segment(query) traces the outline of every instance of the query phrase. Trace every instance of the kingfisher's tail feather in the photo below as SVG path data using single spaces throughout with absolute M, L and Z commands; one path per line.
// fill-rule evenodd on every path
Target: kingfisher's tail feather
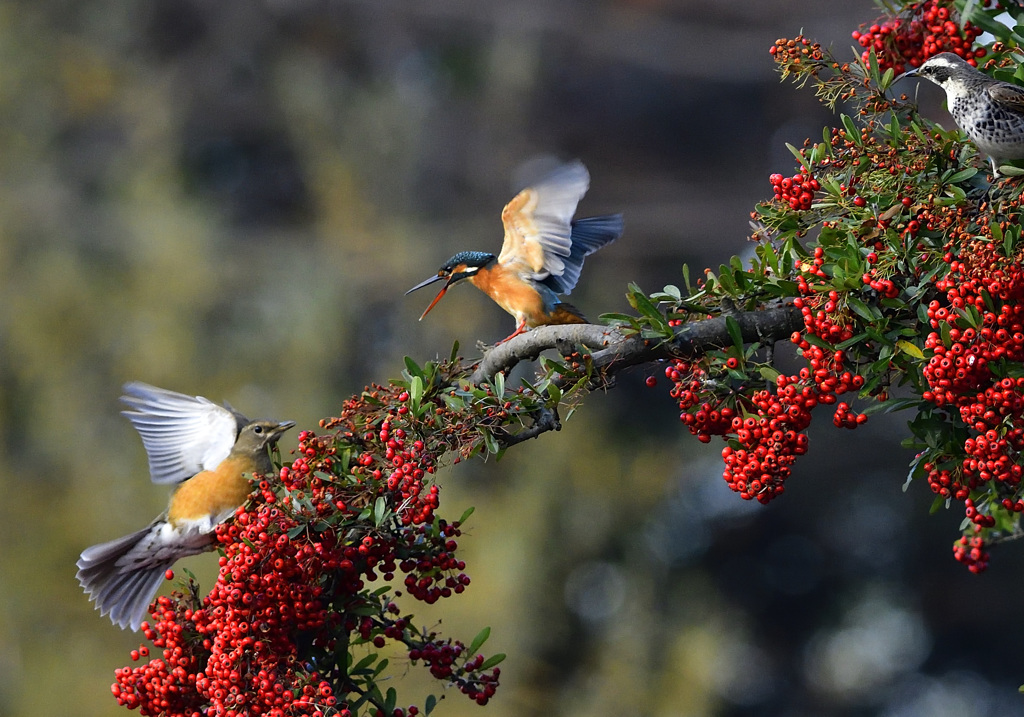
M 570 255 L 563 259 L 565 267 L 562 275 L 551 275 L 543 281 L 558 294 L 569 294 L 578 282 L 584 260 L 589 255 L 618 238 L 624 229 L 622 214 L 615 214 L 577 219 L 572 222 Z
M 83 551 L 77 563 L 77 578 L 86 592 L 95 602 L 102 615 L 109 614 L 111 621 L 120 627 L 138 630 L 147 613 L 149 607 L 164 578 L 167 569 L 173 565 L 177 557 L 141 567 L 137 564 L 118 564 L 122 559 L 153 533 L 156 523 L 136 532 L 108 542 L 92 546 Z

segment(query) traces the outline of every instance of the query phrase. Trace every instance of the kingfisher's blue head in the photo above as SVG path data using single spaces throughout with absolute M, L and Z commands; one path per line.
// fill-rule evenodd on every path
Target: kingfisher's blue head
M 439 301 L 450 287 L 461 280 L 469 278 L 498 260 L 494 254 L 476 251 L 462 251 L 452 257 L 441 266 L 435 275 L 418 284 L 407 291 L 405 295 L 438 281 L 446 282 L 439 293 L 423 313 L 420 318 L 421 321 Z

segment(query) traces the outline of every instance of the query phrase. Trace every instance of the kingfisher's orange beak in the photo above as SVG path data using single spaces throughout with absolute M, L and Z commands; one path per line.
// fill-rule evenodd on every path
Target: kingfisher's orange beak
M 447 291 L 450 285 L 451 284 L 446 284 L 439 292 L 434 299 L 421 315 L 419 319 L 420 321 L 436 306 Z
M 451 285 L 453 277 L 447 277 L 447 283 L 445 285 L 419 318 L 420 322 L 438 303 Z M 436 275 L 418 284 L 406 292 L 407 295 L 412 292 L 436 282 L 441 281 L 446 279 L 446 277 L 440 275 Z

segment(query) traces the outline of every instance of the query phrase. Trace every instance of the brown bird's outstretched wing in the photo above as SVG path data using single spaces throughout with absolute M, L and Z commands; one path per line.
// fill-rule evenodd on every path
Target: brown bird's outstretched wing
M 505 206 L 502 212 L 504 231 L 504 242 L 497 262 L 504 266 L 519 265 L 531 274 L 533 280 L 541 280 L 551 275 L 561 275 L 565 268 L 564 258 L 570 257 L 572 246 L 572 219 L 578 203 L 589 187 L 589 174 L 585 166 L 578 160 L 560 166 L 532 187 L 524 189 Z
M 989 86 L 988 91 L 991 98 L 996 102 L 1000 104 L 1019 111 L 1024 111 L 1024 89 L 1008 83 L 1001 83 Z
M 125 394 L 120 400 L 131 408 L 121 413 L 129 419 L 140 435 L 147 453 L 152 481 L 158 484 L 178 483 L 191 477 L 203 470 L 212 470 L 228 456 L 243 426 L 250 421 L 229 407 L 220 406 L 200 396 L 189 396 L 139 382 L 133 382 L 124 385 Z

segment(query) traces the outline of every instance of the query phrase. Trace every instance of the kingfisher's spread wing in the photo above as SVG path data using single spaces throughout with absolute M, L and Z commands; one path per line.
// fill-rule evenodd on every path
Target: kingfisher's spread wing
M 559 276 L 553 273 L 542 281 L 557 294 L 569 295 L 579 279 L 584 259 L 591 254 L 619 237 L 623 230 L 623 219 L 621 214 L 576 219 L 571 224 L 571 251 L 569 256 L 564 259 L 564 270 Z
M 585 166 L 577 160 L 561 166 L 532 187 L 524 189 L 504 207 L 502 217 L 505 233 L 503 246 L 497 261 L 501 265 L 520 264 L 527 268 L 536 281 L 551 275 L 560 276 L 565 270 L 564 259 L 570 256 L 572 247 L 572 219 L 578 203 L 589 187 L 589 174 Z
M 130 420 L 140 435 L 147 453 L 152 481 L 158 484 L 180 483 L 201 471 L 214 469 L 230 453 L 240 430 L 249 420 L 229 407 L 222 407 L 202 397 L 185 395 L 139 382 L 132 382 L 124 385 L 125 394 L 120 400 L 130 408 L 121 413 Z
M 1024 111 L 1024 89 L 1008 83 L 1000 83 L 989 86 L 988 91 L 991 98 L 996 102 L 1000 104 L 1019 111 Z

